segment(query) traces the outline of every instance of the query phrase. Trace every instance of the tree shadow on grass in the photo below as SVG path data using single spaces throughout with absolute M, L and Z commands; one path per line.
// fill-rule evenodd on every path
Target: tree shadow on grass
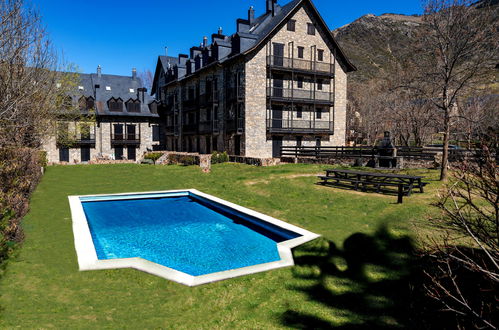
M 409 237 L 394 237 L 386 227 L 381 227 L 372 235 L 357 233 L 352 235 L 344 241 L 342 249 L 337 248 L 334 243 L 322 238 L 308 244 L 295 252 L 296 267 L 292 270 L 296 281 L 287 288 L 305 293 L 310 302 L 321 305 L 332 313 L 330 318 L 305 310 L 287 310 L 281 317 L 282 323 L 287 326 L 299 328 L 330 329 L 375 329 L 398 328 L 416 328 L 418 315 L 414 311 L 412 304 L 411 278 L 415 264 L 414 249 Z M 332 321 L 333 315 L 341 321 Z M 340 320 L 351 320 L 345 324 Z

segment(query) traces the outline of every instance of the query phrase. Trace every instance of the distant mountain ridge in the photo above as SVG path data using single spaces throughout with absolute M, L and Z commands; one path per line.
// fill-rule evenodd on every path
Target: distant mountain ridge
M 353 22 L 332 31 L 337 40 L 349 58 L 357 67 L 358 71 L 351 74 L 349 77 L 353 82 L 362 82 L 378 76 L 381 70 L 389 70 L 394 61 L 403 56 L 407 53 L 411 44 L 415 41 L 415 37 L 422 24 L 422 17 L 415 15 L 410 16 L 399 14 L 385 14 L 378 16 L 371 14 L 366 14 Z

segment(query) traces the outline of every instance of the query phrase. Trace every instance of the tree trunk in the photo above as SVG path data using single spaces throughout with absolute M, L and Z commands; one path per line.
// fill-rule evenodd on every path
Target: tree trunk
M 450 112 L 449 114 L 450 109 L 446 108 L 448 109 L 445 109 L 444 128 L 444 135 L 443 148 L 442 161 L 441 168 L 440 181 L 444 181 L 447 180 L 448 172 L 448 165 L 449 151 L 450 129 Z

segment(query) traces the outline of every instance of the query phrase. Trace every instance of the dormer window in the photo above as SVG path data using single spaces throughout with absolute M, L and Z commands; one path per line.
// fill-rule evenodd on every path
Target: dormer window
M 111 87 L 109 86 L 107 86 L 105 87 L 106 91 L 111 91 Z
M 307 31 L 308 35 L 315 35 L 316 33 L 315 26 L 311 23 L 307 23 Z
M 108 101 L 108 103 L 109 111 L 114 112 L 122 112 L 123 110 L 123 101 L 119 98 L 117 99 L 113 98 Z
M 132 88 L 130 88 L 129 91 L 130 93 L 134 93 L 134 89 Z
M 83 96 L 78 100 L 80 112 L 81 111 L 87 111 L 93 109 L 95 105 L 94 98 L 90 96 L 90 97 L 87 98 Z
M 149 109 L 152 114 L 156 114 L 159 112 L 157 111 L 158 103 L 155 101 L 154 101 L 149 104 Z
M 134 100 L 130 99 L 126 104 L 127 107 L 127 111 L 130 112 L 139 113 L 141 109 L 141 105 L 139 100 Z
M 287 30 L 293 32 L 295 32 L 296 22 L 297 21 L 292 19 L 288 21 L 287 26 Z

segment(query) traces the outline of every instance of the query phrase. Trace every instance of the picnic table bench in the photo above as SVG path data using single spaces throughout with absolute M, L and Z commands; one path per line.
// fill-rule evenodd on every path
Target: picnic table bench
M 413 189 L 418 189 L 422 194 L 424 191 L 424 186 L 427 184 L 421 180 L 425 177 L 387 173 L 367 172 L 350 170 L 332 169 L 328 169 L 325 176 L 319 176 L 318 178 L 323 180 L 319 183 L 323 185 L 330 184 L 338 184 L 345 183 L 357 190 L 361 187 L 362 191 L 366 191 L 368 187 L 374 187 L 377 193 L 380 193 L 383 188 L 397 187 L 398 203 L 402 203 L 403 199 L 403 196 L 410 196 Z

